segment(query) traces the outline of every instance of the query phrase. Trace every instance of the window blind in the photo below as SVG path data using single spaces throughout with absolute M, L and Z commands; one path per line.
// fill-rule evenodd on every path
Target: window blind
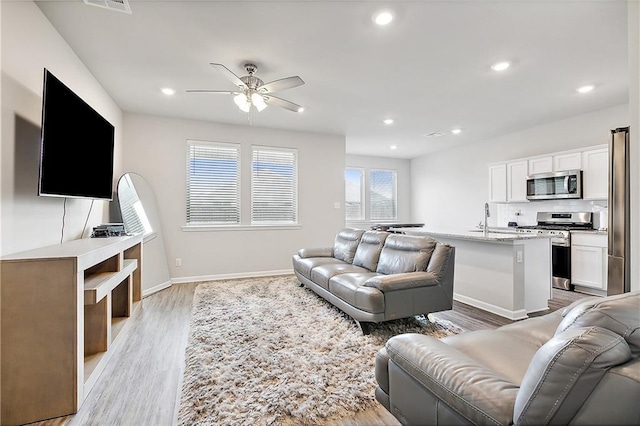
M 187 172 L 187 224 L 235 225 L 240 223 L 240 182 L 239 171 L 240 149 L 238 145 L 232 144 L 197 142 L 190 141 L 188 145 Z
M 370 170 L 370 208 L 371 220 L 397 220 L 397 202 L 396 198 L 397 190 L 397 177 L 395 171 L 387 170 Z
M 347 221 L 357 221 L 365 219 L 364 204 L 364 172 L 362 169 L 350 168 L 345 169 L 345 212 Z
M 297 173 L 297 151 L 289 149 L 279 149 L 263 147 L 253 147 L 252 158 L 251 193 L 251 224 L 297 224 L 298 214 Z

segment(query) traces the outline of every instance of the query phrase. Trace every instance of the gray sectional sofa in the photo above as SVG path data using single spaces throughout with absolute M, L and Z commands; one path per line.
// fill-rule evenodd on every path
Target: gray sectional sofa
M 368 231 L 346 228 L 337 233 L 332 247 L 300 249 L 293 257 L 293 269 L 301 284 L 311 289 L 357 321 L 365 334 L 369 333 L 370 324 L 452 309 L 455 248 L 431 238 L 403 235 L 380 231 Z
M 419 334 L 405 334 L 392 337 L 376 357 L 377 398 L 402 424 L 419 425 L 640 425 L 640 292 L 605 297 L 589 297 L 578 301 L 563 310 L 525 320 L 492 330 L 473 331 L 439 339 Z

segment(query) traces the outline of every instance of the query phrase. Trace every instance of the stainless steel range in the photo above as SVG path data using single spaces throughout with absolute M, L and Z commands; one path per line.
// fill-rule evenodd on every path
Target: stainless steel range
M 552 251 L 552 283 L 553 287 L 567 290 L 574 290 L 571 281 L 571 242 L 570 231 L 575 230 L 593 230 L 593 218 L 591 212 L 537 212 L 537 225 L 529 226 L 518 226 L 515 232 L 522 233 L 534 233 L 551 237 Z

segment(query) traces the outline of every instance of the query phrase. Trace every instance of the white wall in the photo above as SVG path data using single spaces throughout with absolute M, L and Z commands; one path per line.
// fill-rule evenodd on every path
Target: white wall
M 33 2 L 0 2 L 2 42 L 1 54 L 2 116 L 1 145 L 2 180 L 1 189 L 2 217 L 0 254 L 6 254 L 59 243 L 61 239 L 63 210 L 63 198 L 37 197 L 37 183 L 43 74 L 46 67 L 116 127 L 116 148 L 115 167 L 117 175 L 121 169 L 120 162 L 122 112 L 107 94 Z M 64 241 L 80 238 L 91 204 L 88 200 L 69 199 L 67 203 L 64 230 Z M 108 221 L 108 202 L 96 201 L 87 225 L 86 237 L 94 225 Z M 89 158 L 74 161 L 90 161 Z
M 365 185 L 368 185 L 368 176 L 369 170 L 375 169 L 392 170 L 397 170 L 397 219 L 394 223 L 406 223 L 410 222 L 411 216 L 411 160 L 405 159 L 396 159 L 366 156 L 346 155 L 346 166 L 349 167 L 361 168 L 365 170 Z M 369 229 L 371 225 L 378 222 L 365 221 L 347 222 L 347 226 L 365 229 Z M 369 198 L 364 199 L 366 204 L 365 211 L 366 219 L 368 215 Z
M 621 105 L 615 107 L 547 124 L 489 140 L 480 141 L 457 148 L 414 159 L 411 164 L 412 184 L 412 221 L 423 222 L 429 227 L 435 229 L 466 229 L 477 225 L 483 218 L 483 207 L 488 198 L 488 164 L 496 162 L 609 143 L 611 129 L 629 124 L 628 105 Z M 534 211 L 539 206 L 540 210 L 552 208 L 547 201 L 539 204 L 528 203 L 526 221 L 535 216 Z M 583 201 L 573 202 L 567 201 L 568 210 L 577 210 L 591 207 L 591 203 Z M 496 223 L 496 219 L 499 215 L 493 215 L 488 222 L 490 226 L 505 225 Z M 492 213 L 497 211 L 496 204 L 491 204 Z M 502 216 L 506 222 L 507 215 Z
M 125 148 L 123 162 L 126 171 L 139 173 L 148 181 L 156 194 L 172 279 L 176 282 L 221 277 L 226 275 L 237 276 L 291 270 L 291 256 L 300 248 L 332 245 L 336 232 L 344 226 L 344 210 L 342 206 L 344 198 L 345 137 L 177 119 L 135 114 L 125 114 L 124 121 Z M 182 229 L 186 221 L 186 144 L 188 139 L 240 143 L 243 155 L 250 155 L 251 144 L 296 148 L 298 152 L 299 229 L 238 229 L 207 231 L 186 231 Z M 241 196 L 244 215 L 249 204 L 249 194 L 245 190 Z M 175 267 L 175 258 L 182 258 L 182 267 Z M 341 209 L 333 208 L 336 202 L 340 203 Z

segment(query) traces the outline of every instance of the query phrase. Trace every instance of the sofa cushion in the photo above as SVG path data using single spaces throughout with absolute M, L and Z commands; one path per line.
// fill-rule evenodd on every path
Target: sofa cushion
M 557 328 L 562 319 L 559 311 L 555 311 L 551 313 L 537 317 L 530 318 L 499 327 L 497 330 L 511 335 L 511 337 L 523 340 L 539 348 L 554 336 Z
M 463 353 L 478 363 L 494 371 L 498 372 L 510 382 L 519 386 L 526 372 L 530 361 L 541 346 L 525 340 L 515 339 L 511 333 L 503 332 L 496 330 L 479 330 L 441 338 L 443 342 Z
M 640 292 L 635 292 L 611 296 L 604 299 L 600 298 L 587 300 L 571 309 L 560 323 L 555 334 L 561 333 L 571 328 L 581 327 L 596 326 L 608 329 L 623 337 L 630 347 L 634 357 L 640 356 Z
M 321 265 L 336 264 L 346 264 L 342 261 L 332 257 L 328 257 L 302 258 L 297 255 L 293 257 L 293 264 L 294 270 L 301 274 L 305 277 L 311 279 L 311 270 L 316 267 Z
M 356 251 L 353 264 L 367 269 L 370 271 L 376 271 L 381 251 L 386 239 L 390 234 L 388 232 L 376 231 L 366 231 L 363 235 Z
M 357 273 L 369 273 L 367 269 L 349 264 L 344 262 L 339 263 L 320 265 L 311 269 L 311 280 L 323 288 L 329 291 L 329 280 L 335 275 L 354 272 Z
M 422 271 L 425 271 L 430 258 L 436 246 L 437 242 L 434 238 L 395 234 L 391 234 L 386 239 L 381 252 L 376 272 L 383 274 L 389 274 Z
M 334 258 L 341 260 L 347 263 L 353 263 L 353 260 L 362 235 L 366 231 L 357 229 L 345 228 L 338 232 L 334 241 L 333 254 Z
M 627 362 L 632 358 L 629 347 L 621 336 L 614 332 L 604 328 L 593 326 L 591 327 L 574 327 L 556 335 L 544 345 L 540 349 L 533 358 L 525 375 L 514 407 L 514 424 L 569 424 L 598 384 L 611 367 Z
M 378 289 L 363 286 L 363 283 L 368 279 L 378 274 L 371 272 L 363 272 L 361 273 L 347 273 L 334 276 L 329 281 L 329 289 L 331 293 L 353 306 L 364 311 L 372 313 L 379 313 L 384 312 L 384 294 Z
M 396 364 L 443 402 L 473 424 L 492 425 L 506 425 L 511 424 L 513 408 L 518 390 L 518 386 L 510 382 L 505 376 L 483 365 L 457 349 L 447 344 L 444 340 L 420 334 L 406 333 L 389 338 L 385 346 L 391 370 L 391 363 Z M 390 399 L 394 401 L 394 379 L 389 373 Z M 431 423 L 424 421 L 430 424 L 440 424 L 435 418 Z M 417 422 L 413 418 L 413 423 L 422 424 Z

